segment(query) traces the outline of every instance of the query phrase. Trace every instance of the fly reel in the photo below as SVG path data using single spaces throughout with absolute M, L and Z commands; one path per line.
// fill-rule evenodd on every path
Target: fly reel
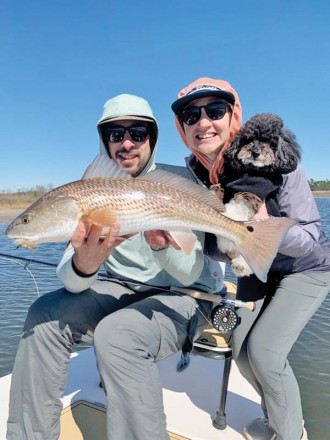
M 236 328 L 240 323 L 240 318 L 237 314 L 234 308 L 245 308 L 252 312 L 255 310 L 255 303 L 251 301 L 247 302 L 225 298 L 219 295 L 214 295 L 191 289 L 171 286 L 170 290 L 180 293 L 185 294 L 197 299 L 219 304 L 213 308 L 211 315 L 211 319 L 213 327 L 220 332 L 225 333 L 229 333 L 236 329 Z
M 214 307 L 211 313 L 211 319 L 213 327 L 220 332 L 225 333 L 229 333 L 236 329 L 240 322 L 240 318 L 238 316 L 236 312 L 232 307 L 223 305 L 218 305 Z

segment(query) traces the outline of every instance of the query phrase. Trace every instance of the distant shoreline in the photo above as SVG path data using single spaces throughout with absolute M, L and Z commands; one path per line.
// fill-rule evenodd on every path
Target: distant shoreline
M 6 222 L 14 220 L 20 213 L 22 213 L 27 206 L 22 208 L 18 208 L 2 207 L 0 205 L 0 222 Z M 330 191 L 313 191 L 314 198 L 315 197 L 330 197 Z
M 315 197 L 330 197 L 330 191 L 313 191 L 314 198 Z
M 14 220 L 20 213 L 24 211 L 25 208 L 19 208 L 21 209 L 13 208 L 4 208 L 0 207 L 0 222 L 5 222 Z

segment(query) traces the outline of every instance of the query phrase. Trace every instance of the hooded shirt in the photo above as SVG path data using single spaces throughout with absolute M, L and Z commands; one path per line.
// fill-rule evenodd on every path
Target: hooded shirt
M 102 115 L 97 124 L 97 128 L 100 140 L 99 145 L 99 149 L 101 154 L 109 155 L 106 138 L 103 129 L 108 122 L 118 121 L 122 120 L 143 121 L 149 123 L 151 132 L 150 136 L 151 156 L 148 163 L 139 175 L 143 175 L 155 168 L 154 160 L 156 152 L 156 147 L 158 136 L 158 123 L 154 116 L 151 108 L 146 100 L 134 95 L 122 94 L 108 100 L 104 105 Z
M 144 233 L 140 232 L 116 247 L 103 265 L 106 272 L 109 276 L 127 283 L 133 290 L 142 291 L 150 289 L 150 285 L 160 287 L 176 286 L 180 287 L 189 286 L 195 289 L 213 293 L 220 291 L 223 286 L 223 276 L 219 264 L 203 254 L 204 233 L 195 233 L 198 237 L 191 254 L 187 255 L 170 246 L 166 249 L 154 252 L 147 243 L 144 237 Z M 152 154 L 140 176 L 156 168 L 155 159 L 157 147 L 158 124 L 147 101 L 133 95 L 120 95 L 105 103 L 102 115 L 97 125 L 100 138 L 100 154 L 108 154 L 102 129 L 104 124 L 110 121 L 128 119 L 151 122 L 153 131 Z M 73 293 L 78 293 L 90 287 L 98 277 L 98 273 L 86 277 L 79 276 L 72 267 L 73 248 L 70 244 L 64 254 L 62 259 L 57 268 L 57 274 L 62 281 L 66 289 Z M 187 176 L 187 169 L 183 167 L 169 167 L 171 171 Z M 166 170 L 166 166 L 161 167 Z

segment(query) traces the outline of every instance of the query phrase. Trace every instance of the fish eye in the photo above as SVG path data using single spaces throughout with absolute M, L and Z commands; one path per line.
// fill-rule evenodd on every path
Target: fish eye
M 24 224 L 30 223 L 29 222 L 29 218 L 30 217 L 26 216 L 22 218 L 21 222 Z

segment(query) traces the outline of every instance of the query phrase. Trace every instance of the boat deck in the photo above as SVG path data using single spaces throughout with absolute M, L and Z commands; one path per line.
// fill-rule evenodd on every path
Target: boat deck
M 227 428 L 223 430 L 215 429 L 211 423 L 218 408 L 223 365 L 224 361 L 211 359 L 199 356 L 192 356 L 190 366 L 184 371 L 179 374 L 176 370 L 176 365 L 179 359 L 179 354 L 158 363 L 163 390 L 164 402 L 168 430 L 173 440 L 241 440 L 243 426 L 253 419 L 262 415 L 259 403 L 259 397 L 250 385 L 244 380 L 233 361 L 229 382 L 226 411 L 227 417 Z M 106 436 L 106 418 L 105 413 L 106 399 L 103 391 L 99 386 L 99 379 L 93 349 L 88 349 L 72 355 L 68 384 L 62 399 L 64 407 L 61 420 L 62 430 L 60 440 L 104 440 Z M 10 381 L 10 375 L 0 378 L 0 440 L 5 440 L 6 424 L 8 413 L 8 400 Z

